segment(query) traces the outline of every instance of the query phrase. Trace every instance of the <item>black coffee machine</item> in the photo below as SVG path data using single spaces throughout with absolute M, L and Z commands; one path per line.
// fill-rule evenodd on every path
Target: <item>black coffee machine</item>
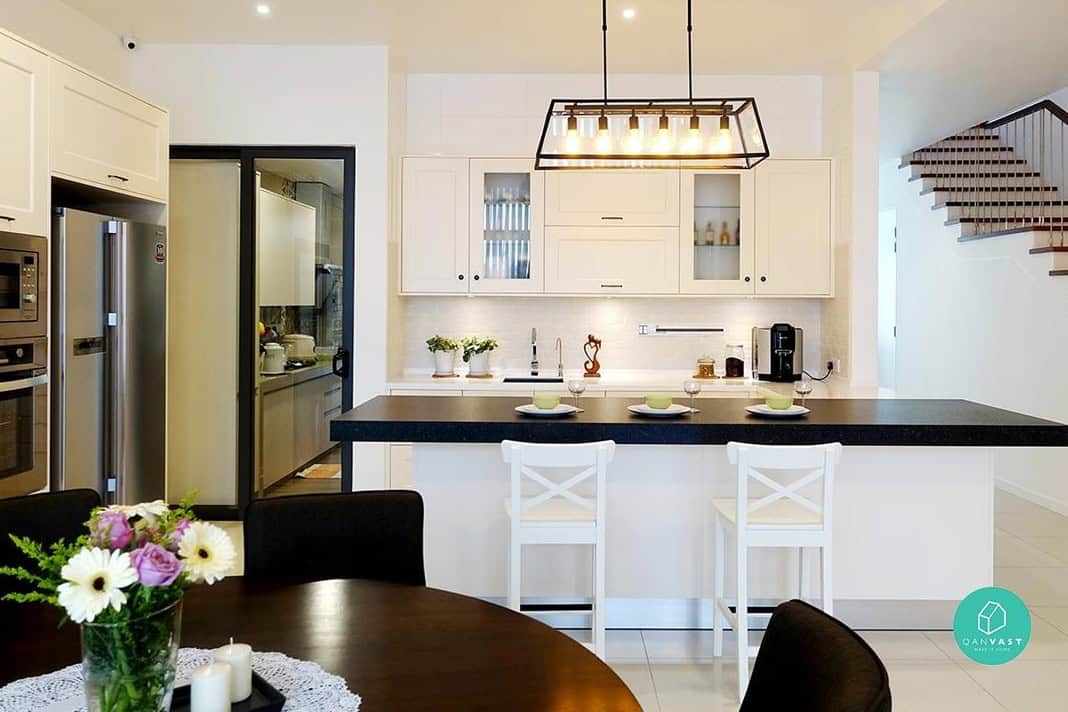
M 803 330 L 786 323 L 778 323 L 769 328 L 754 327 L 752 352 L 753 366 L 752 373 L 760 380 L 776 382 L 793 382 L 801 379 L 803 368 Z

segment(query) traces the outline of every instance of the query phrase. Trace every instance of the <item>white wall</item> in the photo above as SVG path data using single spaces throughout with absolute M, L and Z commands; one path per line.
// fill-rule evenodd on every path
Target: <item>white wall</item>
M 126 83 L 132 54 L 122 46 L 118 36 L 59 0 L 0 0 L 0 26 L 49 51 L 121 85 Z
M 1033 238 L 1027 233 L 959 243 L 957 226 L 944 226 L 944 211 L 932 211 L 933 196 L 920 196 L 917 182 L 907 182 L 905 171 L 892 171 L 885 166 L 887 208 L 896 208 L 898 233 L 896 386 L 899 396 L 964 398 L 1061 422 L 1068 422 L 1068 380 L 1063 376 L 1068 337 L 1068 277 L 1049 277 L 1049 256 L 1027 254 Z M 1003 485 L 1068 515 L 1068 453 L 1055 449 L 1004 449 L 997 453 L 996 472 Z
M 835 298 L 823 303 L 823 358 L 841 360 L 840 375 L 846 376 L 854 385 L 873 386 L 878 383 L 877 330 L 877 276 L 879 181 L 879 75 L 873 72 L 842 72 L 825 77 L 824 104 L 824 140 L 826 153 L 836 159 L 837 183 L 836 203 Z
M 360 402 L 381 392 L 385 378 L 387 302 L 388 150 L 388 59 L 385 47 L 236 45 L 146 45 L 139 51 L 131 68 L 132 90 L 171 108 L 171 143 L 256 145 L 260 144 L 357 146 L 356 210 L 355 351 L 355 402 Z
M 494 297 L 490 298 L 404 297 L 390 325 L 402 338 L 391 341 L 390 363 L 393 376 L 406 369 L 426 369 L 431 365 L 423 342 L 432 334 L 493 336 L 503 343 L 494 360 L 495 367 L 523 368 L 529 365 L 529 329 L 537 326 L 543 363 L 549 363 L 553 339 L 564 338 L 567 368 L 581 367 L 580 348 L 589 332 L 604 340 L 603 360 L 604 368 L 691 368 L 700 354 L 709 352 L 722 364 L 724 343 L 742 343 L 749 349 L 751 327 L 785 320 L 806 329 L 806 365 L 820 364 L 820 304 L 817 300 L 565 298 Z M 601 75 L 487 74 L 411 74 L 406 77 L 406 130 L 404 154 L 411 155 L 446 154 L 478 156 L 533 156 L 550 98 L 596 96 L 601 93 Z M 773 156 L 824 156 L 822 81 L 817 75 L 771 76 L 695 76 L 696 96 L 755 96 Z M 611 75 L 608 92 L 614 97 L 685 95 L 685 75 Z M 706 323 L 728 327 L 725 338 L 638 338 L 637 323 Z

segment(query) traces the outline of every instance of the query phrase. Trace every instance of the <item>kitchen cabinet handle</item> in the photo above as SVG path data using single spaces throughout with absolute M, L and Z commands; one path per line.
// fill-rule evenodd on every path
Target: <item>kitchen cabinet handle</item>
M 337 412 L 341 411 L 342 407 L 343 406 L 338 406 L 325 411 L 324 412 L 324 416 L 331 415 L 329 414 Z
M 747 275 L 744 279 L 745 282 L 748 283 L 751 281 L 751 277 Z
M 42 375 L 21 379 L 15 381 L 0 383 L 0 393 L 4 393 L 37 387 L 48 383 L 48 376 L 44 374 Z
M 761 282 L 765 282 L 767 281 L 767 277 L 765 276 L 761 276 L 760 280 Z
M 0 220 L 3 220 L 9 222 L 14 222 L 16 218 L 10 216 L 0 215 Z
M 463 274 L 459 274 L 458 276 L 458 280 L 464 280 L 464 276 Z
M 624 285 L 621 283 L 602 283 L 600 286 L 603 288 L 623 288 Z
M 332 388 L 324 392 L 324 395 L 328 396 L 341 391 L 341 386 L 336 386 L 338 387 Z
M 624 220 L 624 216 L 603 216 L 602 215 L 601 220 L 607 220 L 620 221 Z
M 480 276 L 476 274 L 476 275 L 473 276 L 473 278 L 475 281 L 479 281 L 480 280 Z
M 117 180 L 125 183 L 129 181 L 129 178 L 116 174 L 107 174 L 107 178 Z

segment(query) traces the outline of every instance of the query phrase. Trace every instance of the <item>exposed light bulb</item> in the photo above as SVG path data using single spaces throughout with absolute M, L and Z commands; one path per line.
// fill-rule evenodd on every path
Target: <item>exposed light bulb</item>
M 598 132 L 599 136 L 607 136 L 608 132 L 608 119 L 606 115 L 602 113 L 598 118 Z
M 729 136 L 730 130 L 730 123 L 729 116 L 725 115 L 722 115 L 719 123 L 721 136 Z
M 730 132 L 721 130 L 718 136 L 712 140 L 712 150 L 714 153 L 727 154 L 731 152 L 732 148 L 732 141 Z
M 629 130 L 632 136 L 637 136 L 640 132 L 640 123 L 638 118 L 636 114 L 632 113 L 629 119 L 628 126 L 629 124 Z
M 689 125 L 689 129 L 691 136 L 696 137 L 700 134 L 700 118 L 694 113 L 690 118 Z
M 605 154 L 610 152 L 611 146 L 611 139 L 606 129 L 604 132 L 599 131 L 595 143 L 595 149 L 597 153 Z
M 572 113 L 568 115 L 567 120 L 566 129 L 568 138 L 577 138 L 578 132 L 577 117 Z
M 669 131 L 669 120 L 666 114 L 662 114 L 659 119 L 658 126 L 658 132 L 661 137 L 668 135 Z

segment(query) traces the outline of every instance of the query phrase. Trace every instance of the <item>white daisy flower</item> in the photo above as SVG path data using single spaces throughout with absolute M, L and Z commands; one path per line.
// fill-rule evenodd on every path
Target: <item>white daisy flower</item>
M 180 540 L 178 552 L 184 563 L 184 570 L 194 582 L 202 580 L 210 584 L 222 579 L 233 566 L 236 556 L 235 548 L 228 534 L 223 530 L 215 525 L 199 521 L 193 521 Z
M 130 505 L 112 505 L 107 507 L 107 511 L 117 511 L 122 513 L 128 518 L 139 517 L 150 524 L 154 523 L 157 517 L 161 516 L 168 511 L 168 505 L 162 500 L 155 500 L 155 501 Z
M 121 589 L 138 581 L 138 576 L 131 564 L 129 553 L 110 551 L 95 547 L 82 550 L 73 556 L 61 569 L 61 575 L 66 582 L 58 585 L 58 601 L 75 623 L 91 622 L 110 605 L 117 612 L 126 602 L 126 595 Z

